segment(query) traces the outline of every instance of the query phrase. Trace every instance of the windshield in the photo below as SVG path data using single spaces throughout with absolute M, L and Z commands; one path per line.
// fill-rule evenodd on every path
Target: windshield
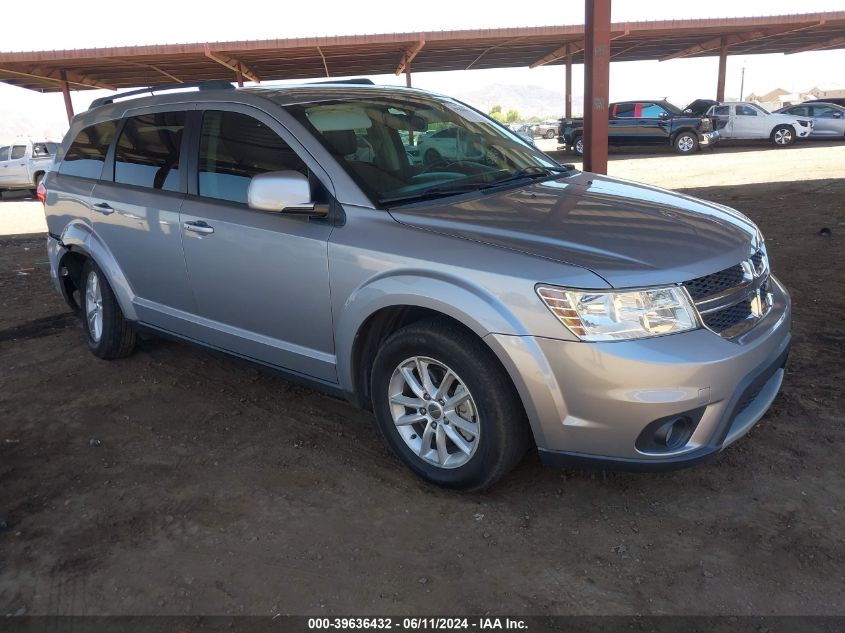
M 371 95 L 358 93 L 348 97 L 285 106 L 287 110 L 317 138 L 378 206 L 399 204 L 475 191 L 507 182 L 521 184 L 524 179 L 560 175 L 561 167 L 511 131 L 471 108 L 453 100 L 422 94 L 384 92 Z

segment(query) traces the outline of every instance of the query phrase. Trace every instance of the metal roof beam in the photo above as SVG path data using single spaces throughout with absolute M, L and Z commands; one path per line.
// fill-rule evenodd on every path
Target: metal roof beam
M 764 39 L 775 36 L 809 29 L 824 25 L 825 21 L 821 20 L 816 22 L 799 26 L 792 25 L 775 29 L 757 30 L 727 35 L 726 42 L 728 46 Z M 723 37 L 721 35 L 660 58 L 661 62 L 702 53 L 721 48 Z
M 402 58 L 395 71 L 395 75 L 397 76 L 403 72 L 422 49 L 425 45 L 425 40 L 423 39 L 412 46 L 404 53 Z
M 72 85 L 87 88 L 98 88 L 112 90 L 116 90 L 115 86 L 91 78 L 80 74 L 68 71 L 64 72 L 58 69 L 47 69 L 39 68 L 29 69 L 29 72 L 0 67 L 0 73 L 6 73 L 18 76 L 49 81 L 58 84 L 66 83 Z
M 584 50 L 585 45 L 583 40 L 576 41 L 574 40 L 556 49 L 539 59 L 529 64 L 529 68 L 534 68 L 556 61 L 569 55 L 573 55 Z M 623 31 L 611 32 L 610 41 L 613 41 L 628 36 L 631 29 L 627 28 Z
M 231 70 L 236 73 L 240 72 L 244 76 L 256 83 L 260 83 L 260 79 L 258 75 L 242 62 L 225 54 L 218 51 L 212 51 L 207 44 L 204 48 L 204 53 L 206 57 Z
M 812 51 L 821 50 L 829 48 L 845 46 L 845 36 L 839 36 L 841 37 L 836 37 L 820 42 L 793 50 L 788 51 L 784 54 L 793 54 Z

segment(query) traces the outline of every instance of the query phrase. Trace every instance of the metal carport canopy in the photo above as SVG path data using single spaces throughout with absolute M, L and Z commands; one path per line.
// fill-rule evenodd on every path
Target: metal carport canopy
M 116 89 L 216 79 L 243 79 L 257 81 L 397 73 L 412 70 L 419 72 L 533 66 L 564 63 L 568 52 L 573 63 L 583 63 L 585 25 L 574 25 L 294 38 L 287 39 L 158 45 L 24 52 L 0 52 L 0 81 L 25 88 L 47 92 L 62 90 L 65 80 L 69 89 Z M 655 60 L 718 55 L 725 41 L 732 55 L 801 52 L 845 47 L 845 11 L 775 16 L 612 23 L 610 61 Z

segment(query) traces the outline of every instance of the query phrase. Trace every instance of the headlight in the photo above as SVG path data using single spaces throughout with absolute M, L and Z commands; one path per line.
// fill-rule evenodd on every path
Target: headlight
M 652 337 L 692 330 L 699 327 L 695 310 L 682 287 L 675 286 L 628 291 L 597 291 L 571 290 L 549 286 L 537 286 L 537 293 L 548 308 L 570 331 L 583 341 L 612 341 Z

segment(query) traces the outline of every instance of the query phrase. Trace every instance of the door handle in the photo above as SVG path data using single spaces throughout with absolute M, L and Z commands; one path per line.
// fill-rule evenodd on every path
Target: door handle
M 193 222 L 186 222 L 182 224 L 185 230 L 200 234 L 206 235 L 214 233 L 214 228 L 210 226 L 203 221 L 197 221 Z
M 104 215 L 108 215 L 113 214 L 115 210 L 108 203 L 103 202 L 94 204 L 92 208 L 96 211 Z

